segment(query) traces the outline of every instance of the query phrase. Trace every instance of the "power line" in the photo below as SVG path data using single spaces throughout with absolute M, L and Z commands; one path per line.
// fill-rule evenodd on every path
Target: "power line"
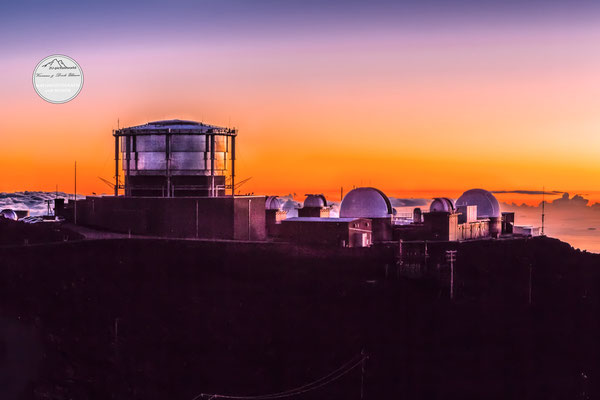
M 368 359 L 368 355 L 362 354 L 353 358 L 340 367 L 326 375 L 314 381 L 298 387 L 284 391 L 270 394 L 260 395 L 234 395 L 212 394 L 207 394 L 203 393 L 196 396 L 191 400 L 197 400 L 202 398 L 215 399 L 221 398 L 224 399 L 250 400 L 271 399 L 276 399 L 295 396 L 318 389 L 331 383 L 339 379 L 360 365 L 363 366 L 363 375 L 364 373 L 364 362 Z
M 271 394 L 247 396 L 222 395 L 216 394 L 202 394 L 194 398 L 194 400 L 204 397 L 208 397 L 210 399 L 220 398 L 233 399 L 274 399 L 295 396 L 310 391 L 315 390 L 328 384 L 340 378 L 358 366 L 362 364 L 367 357 L 364 357 L 352 364 L 351 364 L 355 357 L 353 359 L 329 374 L 317 380 L 293 389 L 288 390 Z

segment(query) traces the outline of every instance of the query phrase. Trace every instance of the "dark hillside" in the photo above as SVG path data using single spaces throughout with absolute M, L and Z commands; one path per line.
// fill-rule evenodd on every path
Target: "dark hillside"
M 1 375 L 6 397 L 19 392 L 19 399 L 191 399 L 199 393 L 260 394 L 290 389 L 325 375 L 365 349 L 370 354 L 365 373 L 365 398 L 442 399 L 564 399 L 597 398 L 600 369 L 600 256 L 577 252 L 555 239 L 538 239 L 527 241 L 491 241 L 460 245 L 456 270 L 456 302 L 449 302 L 445 278 L 421 281 L 385 277 L 382 263 L 358 258 L 315 258 L 297 253 L 293 256 L 261 246 L 158 240 L 100 240 L 0 249 L 0 340 Z M 360 367 L 332 384 L 297 398 L 306 399 L 359 398 Z M 532 306 L 528 305 L 529 262 L 532 266 Z

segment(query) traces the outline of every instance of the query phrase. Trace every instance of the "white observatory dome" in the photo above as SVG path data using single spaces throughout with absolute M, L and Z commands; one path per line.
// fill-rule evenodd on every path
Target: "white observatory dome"
M 269 196 L 266 198 L 265 205 L 265 209 L 270 210 L 279 210 L 282 208 L 283 204 L 281 200 L 276 196 Z
M 317 195 L 318 194 L 307 194 L 307 196 L 305 200 L 304 201 L 303 207 L 311 207 L 322 208 L 327 206 L 327 202 L 325 197 L 321 194 Z
M 500 217 L 501 215 L 499 203 L 493 194 L 486 190 L 482 189 L 472 189 L 463 193 L 456 202 L 456 206 L 464 206 L 477 205 L 477 218 L 483 218 Z
M 349 217 L 354 218 L 383 218 L 391 216 L 393 211 L 390 201 L 386 195 L 380 190 L 370 187 L 361 187 L 353 190 L 348 193 L 344 197 L 340 207 L 340 217 L 343 218 Z
M 454 211 L 454 205 L 451 199 L 445 198 L 435 198 L 433 202 L 431 203 L 430 208 L 430 212 L 442 212 L 453 213 Z
M 6 218 L 7 219 L 14 220 L 14 221 L 18 220 L 18 217 L 15 211 L 11 209 L 5 209 L 0 212 L 0 217 Z

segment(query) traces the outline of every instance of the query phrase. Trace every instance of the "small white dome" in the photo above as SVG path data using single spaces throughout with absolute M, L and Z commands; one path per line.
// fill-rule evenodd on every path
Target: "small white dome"
M 11 209 L 5 209 L 1 211 L 0 212 L 0 217 L 6 218 L 7 219 L 14 220 L 14 221 L 18 220 L 18 217 L 15 211 Z
M 265 205 L 265 209 L 270 210 L 279 210 L 282 208 L 283 204 L 281 200 L 276 196 L 269 196 L 266 198 Z
M 348 217 L 355 218 L 383 218 L 391 216 L 393 211 L 390 201 L 386 195 L 378 189 L 370 187 L 361 187 L 351 191 L 344 197 L 340 207 L 340 217 L 344 218 Z
M 431 203 L 430 208 L 430 212 L 445 212 L 450 213 L 454 212 L 454 205 L 451 199 L 445 198 L 435 198 L 433 202 Z
M 486 190 L 482 189 L 472 189 L 463 193 L 456 202 L 456 206 L 468 206 L 473 205 L 477 206 L 477 218 L 485 218 L 500 217 L 501 215 L 499 203 L 493 194 Z
M 304 207 L 311 207 L 322 208 L 327 206 L 327 202 L 325 197 L 321 194 L 307 194 L 307 196 L 305 200 L 304 201 Z

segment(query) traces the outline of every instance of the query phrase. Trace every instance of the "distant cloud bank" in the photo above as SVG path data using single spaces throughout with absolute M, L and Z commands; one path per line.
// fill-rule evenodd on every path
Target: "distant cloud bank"
M 497 194 L 515 194 L 536 195 L 540 195 L 544 194 L 549 195 L 559 195 L 564 193 L 566 192 L 560 191 L 552 191 L 530 190 L 497 190 L 495 191 L 491 191 L 492 193 Z
M 56 198 L 62 198 L 67 199 L 73 196 L 63 192 L 26 191 L 9 193 L 5 192 L 0 193 L 0 210 L 6 209 L 21 210 L 29 210 L 31 215 L 42 215 L 47 213 L 48 209 L 48 201 L 51 201 L 50 206 L 53 210 L 53 200 Z M 85 198 L 82 196 L 78 196 L 78 198 Z
M 561 192 L 562 196 L 551 201 L 546 200 L 545 203 L 546 208 L 553 209 L 551 208 L 560 209 L 570 209 L 568 208 L 579 209 L 586 208 L 591 210 L 600 211 L 600 203 L 596 203 L 589 205 L 590 201 L 582 196 L 583 195 L 576 194 L 571 197 L 569 193 L 565 192 Z M 532 205 L 523 204 L 519 205 L 515 203 L 501 203 L 510 208 L 541 208 L 542 202 L 537 205 L 531 206 Z
M 425 206 L 431 203 L 432 199 L 416 198 L 398 198 L 390 197 L 390 201 L 393 207 L 416 207 Z
M 561 197 L 545 202 L 545 230 L 547 235 L 555 237 L 567 242 L 574 247 L 593 252 L 600 253 L 600 203 L 589 204 L 589 200 L 578 194 L 572 196 L 568 193 L 563 193 Z M 509 203 L 502 203 L 500 208 L 504 211 L 514 211 L 517 224 L 541 226 L 542 202 L 537 205 L 533 205 Z

